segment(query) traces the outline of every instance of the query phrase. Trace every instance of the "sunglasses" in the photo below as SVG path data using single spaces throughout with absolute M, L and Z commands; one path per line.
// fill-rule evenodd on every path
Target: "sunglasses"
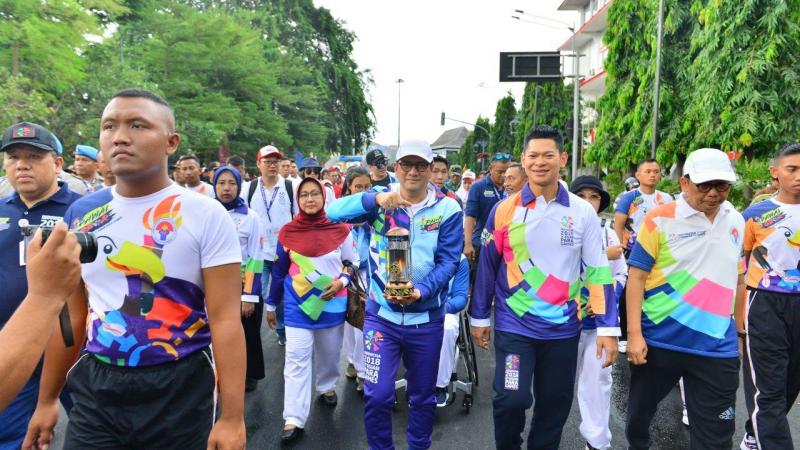
M 494 159 L 502 161 L 503 160 L 510 160 L 511 158 L 511 154 L 507 153 L 497 153 L 494 155 Z
M 701 193 L 708 193 L 712 188 L 721 193 L 728 192 L 733 184 L 725 181 L 711 181 L 713 182 L 696 183 L 692 182 L 697 188 Z M 687 176 L 686 178 L 691 182 L 691 179 Z
M 321 173 L 321 169 L 317 168 L 306 168 L 302 170 L 303 175 L 304 174 L 314 174 L 318 175 Z

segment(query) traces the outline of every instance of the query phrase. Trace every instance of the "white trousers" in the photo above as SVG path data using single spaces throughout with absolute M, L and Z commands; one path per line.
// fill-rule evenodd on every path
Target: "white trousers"
M 580 336 L 578 354 L 577 377 L 577 394 L 579 408 L 582 420 L 579 429 L 582 436 L 591 446 L 600 449 L 608 449 L 611 445 L 611 434 L 609 425 L 612 379 L 612 367 L 602 368 L 605 355 L 599 360 L 596 356 L 596 342 L 597 334 L 596 330 L 583 330 Z
M 440 388 L 446 387 L 449 385 L 452 373 L 456 363 L 456 343 L 459 332 L 460 323 L 458 314 L 446 314 L 444 320 L 444 329 L 439 365 L 437 381 L 436 386 Z
M 348 362 L 354 365 L 357 372 L 357 376 L 361 378 L 365 378 L 365 374 L 363 358 L 364 350 L 363 331 L 345 322 L 344 327 L 343 350 L 347 356 Z
M 343 324 L 334 327 L 325 329 L 305 329 L 286 326 L 286 339 L 284 377 L 285 387 L 283 418 L 287 424 L 291 424 L 303 428 L 310 412 L 312 365 L 313 360 L 313 370 L 316 374 L 316 391 L 321 394 L 335 389 L 340 374 L 339 367 L 339 361 L 343 335 Z

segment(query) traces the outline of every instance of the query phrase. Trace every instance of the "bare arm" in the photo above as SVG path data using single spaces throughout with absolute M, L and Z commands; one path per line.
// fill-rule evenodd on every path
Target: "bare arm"
M 209 438 L 208 448 L 244 449 L 245 445 L 245 431 L 243 414 L 245 366 L 246 366 L 244 336 L 240 316 L 241 277 L 239 264 L 228 264 L 202 269 L 206 298 L 206 305 L 211 332 L 215 363 L 218 370 L 221 407 L 220 417 Z
M 627 350 L 629 361 L 636 365 L 646 364 L 647 347 L 642 335 L 641 324 L 642 305 L 646 280 L 650 273 L 635 267 L 630 267 L 626 289 L 628 346 Z
M 464 254 L 468 259 L 473 260 L 475 255 L 474 248 L 472 242 L 472 238 L 476 224 L 476 217 L 468 216 L 464 215 L 464 239 L 465 245 Z
M 615 213 L 614 218 L 614 223 L 613 227 L 614 231 L 617 235 L 622 246 L 624 247 L 627 244 L 624 240 L 624 231 L 625 225 L 628 219 L 628 215 L 620 213 Z

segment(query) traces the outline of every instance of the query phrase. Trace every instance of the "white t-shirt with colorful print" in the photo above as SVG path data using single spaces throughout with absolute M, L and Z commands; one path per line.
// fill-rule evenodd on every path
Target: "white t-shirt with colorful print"
M 89 309 L 86 350 L 102 361 L 119 366 L 150 366 L 177 360 L 210 345 L 211 337 L 207 316 L 202 269 L 229 264 L 241 264 L 242 256 L 235 226 L 224 207 L 217 201 L 172 184 L 157 192 L 143 197 L 129 198 L 120 196 L 114 187 L 91 194 L 77 201 L 69 208 L 64 219 L 73 230 L 91 232 L 96 236 L 98 251 L 96 261 L 82 265 L 82 277 L 88 291 Z

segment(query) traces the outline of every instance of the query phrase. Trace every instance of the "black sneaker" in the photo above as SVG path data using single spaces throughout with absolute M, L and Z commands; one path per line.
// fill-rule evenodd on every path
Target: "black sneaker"
M 584 448 L 584 450 L 600 450 L 594 447 L 590 444 L 587 441 Z
M 437 407 L 442 407 L 446 406 L 449 398 L 449 394 L 447 388 L 436 387 L 435 391 L 435 395 Z
M 331 407 L 335 407 L 336 406 L 338 402 L 338 397 L 337 395 L 334 391 L 332 395 L 320 394 L 319 399 L 321 402 L 327 406 Z

